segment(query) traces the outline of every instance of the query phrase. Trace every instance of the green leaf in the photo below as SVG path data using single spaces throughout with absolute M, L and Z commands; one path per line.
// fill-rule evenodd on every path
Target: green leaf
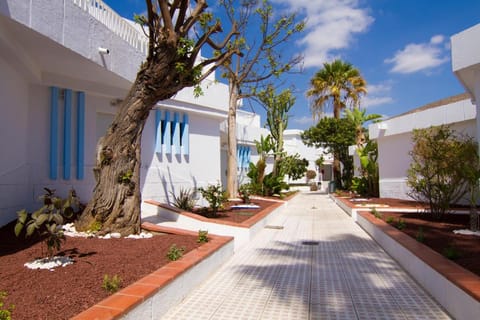
M 26 230 L 26 236 L 28 237 L 32 235 L 35 230 L 37 230 L 37 227 L 33 220 L 30 220 L 28 224 Z
M 18 218 L 18 222 L 22 223 L 20 224 L 25 224 L 26 218 L 27 220 L 28 215 L 27 211 L 24 209 L 21 210 L 17 212 Z
M 49 216 L 50 215 L 44 214 L 42 214 L 37 217 L 38 218 L 33 219 L 36 226 L 39 228 L 48 220 Z
M 74 209 L 70 206 L 69 206 L 65 208 L 63 213 L 65 217 L 69 218 L 73 217 L 74 213 Z
M 63 218 L 61 214 L 60 213 L 56 213 L 52 215 L 52 219 L 55 223 L 60 225 L 63 224 Z
M 19 221 L 18 221 L 15 226 L 14 229 L 15 235 L 18 237 L 19 236 L 21 232 L 24 227 L 24 223 L 23 223 Z

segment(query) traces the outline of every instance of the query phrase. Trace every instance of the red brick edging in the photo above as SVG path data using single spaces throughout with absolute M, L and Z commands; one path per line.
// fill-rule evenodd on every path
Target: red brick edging
M 152 296 L 174 280 L 177 277 L 202 261 L 231 241 L 233 241 L 233 237 L 209 235 L 209 242 L 208 242 L 184 255 L 180 260 L 171 262 L 127 287 L 108 297 L 92 307 L 73 317 L 74 320 L 103 320 L 119 318 Z M 197 232 L 167 227 L 160 226 L 147 222 L 143 222 L 142 228 L 152 231 L 178 234 L 193 235 L 198 236 Z
M 433 269 L 442 275 L 452 283 L 461 289 L 477 301 L 480 301 L 480 277 L 455 263 L 449 260 L 430 248 L 412 238 L 401 231 L 388 224 L 384 221 L 374 217 L 371 213 L 363 211 L 357 213 L 369 222 L 374 225 L 384 233 L 408 250 Z

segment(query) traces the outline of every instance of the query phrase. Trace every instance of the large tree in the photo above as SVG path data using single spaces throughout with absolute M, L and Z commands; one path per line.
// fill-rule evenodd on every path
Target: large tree
M 220 23 L 213 19 L 212 14 L 206 11 L 207 5 L 206 0 L 197 0 L 193 2 L 188 0 L 146 0 L 147 16 L 135 17 L 148 31 L 149 43 L 146 61 L 142 64 L 130 90 L 121 105 L 105 136 L 98 142 L 96 164 L 94 170 L 96 185 L 92 198 L 75 226 L 80 230 L 87 230 L 95 226 L 101 225 L 100 234 L 118 232 L 124 235 L 140 232 L 140 161 L 142 132 L 149 113 L 158 101 L 169 98 L 185 87 L 197 85 L 220 65 L 226 63 L 237 50 L 233 46 L 225 47 L 237 30 L 234 23 L 231 32 L 219 43 L 215 42 L 214 35 L 222 31 Z M 210 46 L 218 53 L 212 58 L 199 60 L 200 49 L 206 45 Z
M 335 119 L 337 118 L 326 117 L 319 120 L 316 126 L 310 128 L 304 131 L 301 136 L 304 143 L 308 146 L 313 146 L 317 148 L 321 147 L 326 148 L 326 152 L 333 153 L 335 159 L 336 159 L 343 164 L 343 175 L 336 176 L 336 182 L 338 186 L 341 186 L 343 180 L 344 187 L 348 187 L 351 182 L 353 175 L 353 160 L 348 151 L 348 147 L 355 143 L 355 124 L 346 118 Z
M 313 116 L 320 116 L 324 111 L 325 106 L 332 106 L 334 117 L 338 119 L 341 115 L 341 111 L 349 106 L 358 108 L 361 96 L 367 93 L 366 86 L 366 82 L 359 72 L 359 70 L 349 63 L 341 60 L 336 60 L 331 63 L 324 63 L 323 68 L 318 71 L 311 80 L 311 87 L 307 92 L 307 96 L 312 98 L 311 109 Z
M 247 0 L 238 2 L 231 0 L 220 0 L 219 2 L 225 9 L 229 21 L 238 25 L 238 33 L 232 40 L 230 45 L 234 47 L 241 47 L 244 55 L 235 55 L 223 65 L 225 71 L 223 75 L 229 82 L 229 102 L 227 143 L 227 192 L 232 197 L 236 196 L 238 187 L 237 175 L 236 113 L 240 100 L 253 97 L 267 84 L 267 80 L 273 77 L 278 77 L 283 73 L 290 71 L 304 59 L 299 55 L 285 58 L 289 39 L 303 30 L 305 24 L 303 20 L 298 21 L 295 13 L 283 13 L 275 12 L 270 2 L 266 0 Z
M 312 98 L 311 111 L 315 118 L 319 118 L 324 112 L 326 106 L 333 107 L 334 118 L 339 119 L 341 115 L 341 111 L 349 106 L 358 108 L 361 96 L 367 94 L 366 82 L 358 70 L 351 64 L 338 59 L 330 63 L 324 63 L 323 68 L 318 71 L 311 80 L 311 87 L 307 92 L 307 96 Z M 334 166 L 333 168 L 335 181 L 340 187 L 340 164 L 337 158 L 334 158 Z

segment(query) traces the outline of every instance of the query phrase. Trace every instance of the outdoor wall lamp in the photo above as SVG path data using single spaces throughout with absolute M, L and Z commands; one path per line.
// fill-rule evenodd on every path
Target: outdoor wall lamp
M 108 55 L 110 51 L 109 50 L 108 48 L 99 47 L 98 50 L 99 53 L 103 55 L 106 54 Z

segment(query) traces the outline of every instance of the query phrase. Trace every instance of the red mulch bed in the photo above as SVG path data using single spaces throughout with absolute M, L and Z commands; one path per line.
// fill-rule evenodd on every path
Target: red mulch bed
M 225 204 L 223 209 L 219 210 L 216 216 L 212 216 L 212 213 L 203 209 L 194 209 L 193 213 L 204 216 L 208 218 L 215 219 L 222 221 L 227 221 L 237 223 L 241 223 L 247 220 L 264 209 L 274 204 L 276 202 L 266 200 L 258 199 L 252 199 L 250 204 L 259 206 L 259 208 L 246 208 L 238 209 L 240 208 L 233 209 L 232 206 L 244 204 L 240 201 L 230 201 Z
M 480 236 L 454 234 L 452 230 L 469 229 L 469 214 L 447 214 L 440 220 L 436 220 L 430 214 L 421 212 L 421 208 L 426 207 L 426 205 L 413 201 L 388 198 L 372 198 L 368 201 L 352 202 L 355 204 L 385 204 L 395 208 L 419 208 L 419 212 L 414 213 L 398 211 L 399 212 L 381 212 L 383 220 L 387 221 L 388 217 L 393 217 L 392 226 L 397 226 L 400 218 L 405 222 L 405 228 L 400 230 L 416 240 L 420 229 L 422 229 L 424 237 L 423 243 L 440 254 L 445 255 L 447 248 L 452 248 L 459 256 L 452 261 L 468 270 L 480 276 Z M 460 209 L 467 209 L 464 207 L 457 207 Z
M 170 246 L 175 243 L 177 247 L 185 247 L 185 253 L 199 246 L 196 236 L 165 234 L 158 234 L 149 239 L 114 239 L 76 238 L 68 237 L 59 254 L 72 257 L 76 263 L 62 268 L 57 268 L 53 271 L 43 270 L 30 270 L 23 265 L 41 256 L 43 243 L 16 238 L 13 232 L 14 222 L 0 229 L 0 291 L 6 291 L 8 295 L 4 308 L 12 303 L 16 307 L 11 317 L 16 320 L 21 319 L 68 319 L 101 301 L 109 295 L 102 287 L 104 275 L 118 275 L 122 280 L 121 289 L 131 284 L 165 265 L 169 262 L 166 255 Z M 271 201 L 252 199 L 252 203 L 259 205 L 260 209 L 243 209 L 229 210 L 230 206 L 239 202 L 229 203 L 216 219 L 226 221 L 241 222 L 275 203 Z

